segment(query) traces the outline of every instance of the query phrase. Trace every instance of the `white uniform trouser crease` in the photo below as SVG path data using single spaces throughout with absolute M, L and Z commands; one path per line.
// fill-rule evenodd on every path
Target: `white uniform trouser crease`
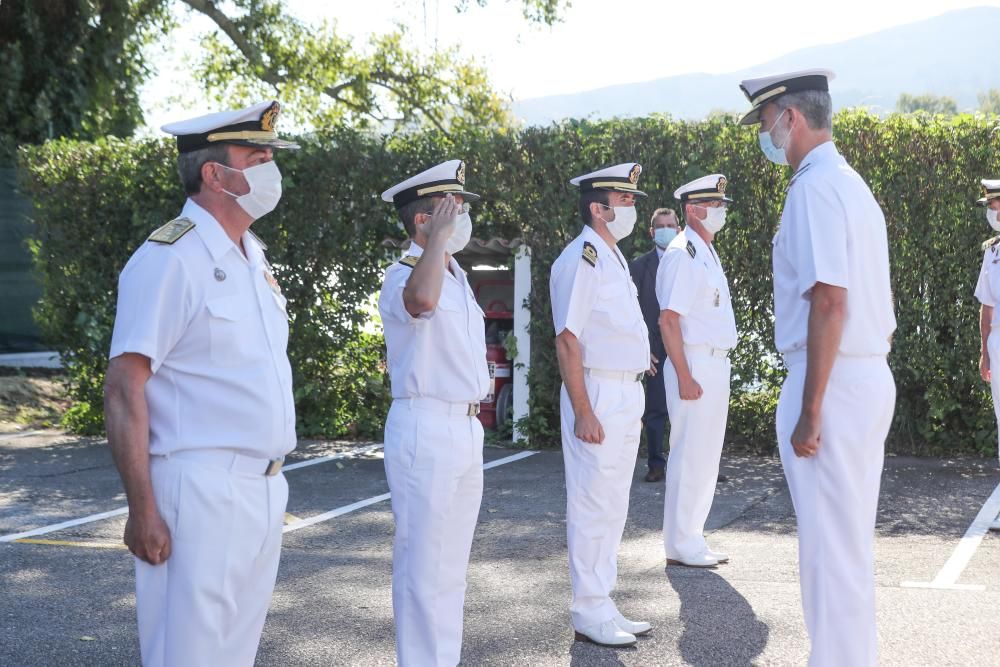
M 142 662 L 145 667 L 253 666 L 273 590 L 280 557 L 283 521 L 289 490 L 284 476 L 235 472 L 219 466 L 173 457 L 153 457 L 151 461 L 151 476 L 158 509 L 171 534 L 171 553 L 166 563 L 154 566 L 135 558 L 138 625 Z
M 884 443 L 891 423 L 895 399 L 895 384 L 884 357 L 836 357 L 821 410 L 820 450 L 815 457 L 800 458 L 795 455 L 790 439 L 800 414 L 806 366 L 804 352 L 787 361 L 790 370 L 781 391 L 776 420 L 779 449 L 798 522 L 800 584 L 805 621 L 811 641 L 810 667 L 842 666 L 863 667 L 877 665 L 877 644 L 874 569 L 874 530 L 884 453 Z
M 457 414 L 446 414 L 413 406 L 405 398 L 393 402 L 386 422 L 385 439 L 385 465 L 395 523 L 392 588 L 398 664 L 402 667 L 453 666 L 458 664 L 461 654 L 464 603 L 468 563 L 483 491 L 483 430 L 478 418 Z
M 603 444 L 595 445 L 580 441 L 574 434 L 574 412 L 564 385 L 561 391 L 561 429 L 567 491 L 567 536 L 572 590 L 571 616 L 574 627 L 578 630 L 613 619 L 617 609 L 610 597 L 617 579 L 617 555 L 628 512 L 629 497 L 641 432 L 641 419 L 644 409 L 644 395 L 641 383 L 589 376 L 584 379 L 591 404 L 605 434 Z
M 663 374 L 670 425 L 669 450 L 666 472 L 663 533 L 666 558 L 692 558 L 708 549 L 703 532 L 714 498 L 727 421 L 730 390 L 730 362 L 728 358 L 690 352 L 686 355 L 692 375 L 702 388 L 703 394 L 698 400 L 684 400 L 680 398 L 677 373 L 668 358 Z
M 1000 423 L 1000 324 L 993 327 L 987 339 L 987 350 L 989 357 L 991 373 L 991 392 L 995 415 L 999 425 Z M 1000 428 L 998 428 L 998 457 L 1000 457 Z

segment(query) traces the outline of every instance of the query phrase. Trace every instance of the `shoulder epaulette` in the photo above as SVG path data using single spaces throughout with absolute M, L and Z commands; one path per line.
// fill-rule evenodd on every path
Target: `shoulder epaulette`
M 989 239 L 982 244 L 981 249 L 986 250 L 992 247 L 996 246 L 997 243 L 1000 242 L 1000 236 L 996 236 L 990 239 Z
M 695 258 L 696 254 L 696 249 L 692 242 L 688 240 L 686 247 L 686 249 L 691 258 Z
M 594 245 L 588 241 L 585 241 L 583 245 L 582 259 L 595 268 L 598 258 L 597 251 Z
M 195 223 L 184 217 L 180 217 L 155 230 L 146 240 L 163 244 L 173 244 L 188 232 L 195 227 Z
M 252 231 L 247 229 L 249 235 L 253 238 L 256 243 L 260 246 L 262 250 L 267 250 L 268 248 L 267 244 L 263 242 L 261 238 Z
M 404 255 L 398 262 L 410 268 L 414 268 L 419 260 L 419 256 L 409 255 Z

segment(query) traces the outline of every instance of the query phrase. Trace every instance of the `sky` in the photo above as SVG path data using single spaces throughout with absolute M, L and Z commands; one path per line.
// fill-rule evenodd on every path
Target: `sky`
M 466 56 L 474 58 L 487 68 L 495 88 L 517 100 L 699 72 L 716 74 L 739 70 L 805 47 L 834 43 L 964 8 L 988 5 L 1000 6 L 1000 2 L 953 0 L 838 0 L 824 4 L 797 0 L 717 0 L 710 2 L 651 0 L 574 0 L 563 21 L 552 27 L 531 25 L 521 17 L 521 0 L 490 0 L 483 9 L 473 0 L 463 14 L 453 10 L 459 0 L 285 0 L 290 13 L 307 22 L 335 21 L 341 34 L 351 35 L 362 46 L 370 35 L 390 31 L 397 22 L 407 26 L 412 42 L 426 49 L 458 45 Z M 185 70 L 183 53 L 197 49 L 197 36 L 215 27 L 207 18 L 184 15 L 185 30 L 176 32 L 155 56 L 159 72 L 143 91 L 142 101 L 149 130 L 172 120 L 208 111 L 199 86 Z M 989 34 L 969 38 L 994 39 Z

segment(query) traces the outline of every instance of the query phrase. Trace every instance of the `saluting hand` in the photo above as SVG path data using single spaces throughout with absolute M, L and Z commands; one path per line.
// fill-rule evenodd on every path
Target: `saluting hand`
M 169 558 L 171 551 L 171 539 L 169 528 L 157 512 L 150 517 L 141 519 L 130 514 L 126 522 L 123 539 L 130 552 L 142 560 L 153 565 L 158 565 L 164 562 Z
M 593 412 L 589 413 L 575 419 L 574 432 L 577 438 L 587 443 L 599 445 L 603 443 L 605 436 L 601 423 Z
M 454 231 L 457 217 L 460 207 L 453 195 L 449 194 L 442 198 L 436 198 L 434 206 L 429 219 L 425 224 L 424 229 L 429 238 L 437 236 L 446 240 Z
M 791 443 L 795 452 L 796 456 L 806 458 L 814 456 L 818 453 L 820 446 L 820 421 L 819 417 L 812 417 L 802 412 L 791 437 Z

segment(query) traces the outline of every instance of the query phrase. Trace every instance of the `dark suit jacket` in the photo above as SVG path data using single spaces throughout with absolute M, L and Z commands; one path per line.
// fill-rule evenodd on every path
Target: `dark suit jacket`
M 666 358 L 658 323 L 660 310 L 656 294 L 656 276 L 659 259 L 655 246 L 652 250 L 632 261 L 629 265 L 630 272 L 638 291 L 638 298 L 643 317 L 648 328 L 651 351 L 656 358 L 662 361 Z

